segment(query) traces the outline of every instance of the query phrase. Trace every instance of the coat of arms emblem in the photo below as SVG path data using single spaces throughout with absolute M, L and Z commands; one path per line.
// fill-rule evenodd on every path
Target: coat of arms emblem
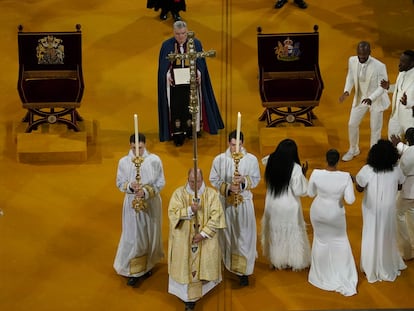
M 36 53 L 38 61 L 38 64 L 64 64 L 64 49 L 63 40 L 50 35 L 38 40 L 38 44 L 36 48 Z
M 300 42 L 295 42 L 291 39 L 288 37 L 282 42 L 278 41 L 278 45 L 275 49 L 275 53 L 277 57 L 278 60 L 285 61 L 294 61 L 299 59 L 301 54 L 300 47 Z

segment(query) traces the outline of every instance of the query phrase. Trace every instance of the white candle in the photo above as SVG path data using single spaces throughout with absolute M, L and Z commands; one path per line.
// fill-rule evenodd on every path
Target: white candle
M 240 138 L 241 122 L 241 114 L 242 113 L 238 112 L 237 122 L 236 135 L 236 152 L 237 154 L 240 150 Z
M 135 156 L 138 157 L 139 155 L 139 143 L 138 126 L 138 118 L 137 114 L 134 114 L 134 121 L 135 139 Z

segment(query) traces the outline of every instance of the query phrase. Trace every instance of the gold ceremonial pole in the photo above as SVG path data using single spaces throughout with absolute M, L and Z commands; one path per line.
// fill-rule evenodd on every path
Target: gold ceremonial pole
M 198 159 L 197 136 L 197 117 L 199 113 L 199 105 L 197 93 L 197 72 L 196 61 L 198 58 L 213 57 L 217 54 L 214 50 L 198 52 L 196 51 L 194 39 L 194 32 L 190 31 L 187 34 L 187 53 L 172 53 L 168 54 L 168 60 L 173 61 L 178 59 L 183 60 L 189 60 L 190 80 L 190 97 L 189 110 L 192 116 L 192 123 L 193 145 L 193 164 L 196 183 L 194 190 L 194 201 L 198 203 L 199 200 L 198 195 L 197 183 L 198 177 Z M 198 218 L 196 213 L 195 216 L 195 229 L 196 235 L 199 231 L 198 224 Z

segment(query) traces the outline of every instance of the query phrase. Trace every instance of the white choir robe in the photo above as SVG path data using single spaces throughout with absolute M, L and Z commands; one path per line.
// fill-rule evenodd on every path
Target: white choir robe
M 239 163 L 238 169 L 241 176 L 245 177 L 246 182 L 242 188 L 240 193 L 243 198 L 243 202 L 236 207 L 226 201 L 226 194 L 232 181 L 235 169 L 235 164 L 229 148 L 225 152 L 218 155 L 213 161 L 209 179 L 212 185 L 219 190 L 220 195 L 220 199 L 224 207 L 226 219 L 226 228 L 222 233 L 220 237 L 220 245 L 222 249 L 223 259 L 226 269 L 238 275 L 249 275 L 253 274 L 254 266 L 257 255 L 256 243 L 257 241 L 256 222 L 253 199 L 253 195 L 251 190 L 257 186 L 260 180 L 260 171 L 258 161 L 256 157 L 248 152 L 242 147 L 240 151 L 243 155 Z
M 361 269 L 365 274 L 370 283 L 378 281 L 393 281 L 400 275 L 400 271 L 406 268 L 398 249 L 397 243 L 396 212 L 396 202 L 398 189 L 398 185 L 404 182 L 405 178 L 399 167 L 395 166 L 393 171 L 382 172 L 376 173 L 372 167 L 366 164 L 361 169 L 356 176 L 356 181 L 360 186 L 365 188 L 362 206 L 363 225 L 362 232 L 361 255 Z
M 129 186 L 131 182 L 136 181 L 136 169 L 135 165 L 132 161 L 135 156 L 131 149 L 128 155 L 120 159 L 117 172 L 116 184 L 120 191 L 125 193 L 123 205 L 122 222 L 122 232 L 117 251 L 114 263 L 114 268 L 118 274 L 129 277 L 139 277 L 143 275 L 153 268 L 164 256 L 161 232 L 162 226 L 162 203 L 160 193 L 165 184 L 162 162 L 158 156 L 150 153 L 145 149 L 143 156 L 144 160 L 140 166 L 141 183 L 144 187 L 145 197 L 145 201 L 148 207 L 146 210 L 137 212 L 132 208 L 132 202 L 135 197 Z M 131 273 L 130 268 L 130 263 L 131 259 L 140 257 L 147 256 L 145 269 L 135 273 Z

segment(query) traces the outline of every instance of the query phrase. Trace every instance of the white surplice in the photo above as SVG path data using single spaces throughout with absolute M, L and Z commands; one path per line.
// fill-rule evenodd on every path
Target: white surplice
M 149 207 L 146 210 L 137 212 L 132 208 L 132 202 L 135 196 L 129 186 L 131 182 L 136 181 L 136 169 L 135 165 L 132 161 L 135 156 L 131 149 L 129 154 L 119 160 L 116 180 L 116 184 L 120 191 L 125 193 L 123 205 L 122 222 L 122 232 L 117 251 L 114 263 L 114 268 L 118 274 L 130 277 L 138 277 L 143 275 L 154 267 L 164 256 L 161 232 L 162 218 L 162 206 L 161 198 L 159 193 L 165 185 L 165 181 L 162 163 L 159 157 L 145 150 L 143 156 L 144 160 L 141 165 L 140 172 L 142 185 L 146 185 L 153 190 L 149 193 L 144 187 L 145 195 L 145 201 Z M 147 255 L 146 269 L 138 273 L 130 273 L 130 259 Z
M 243 198 L 243 202 L 236 207 L 227 203 L 225 193 L 232 181 L 235 169 L 235 165 L 229 148 L 224 152 L 214 158 L 209 178 L 211 183 L 220 193 L 220 199 L 224 208 L 226 220 L 226 228 L 221 232 L 220 241 L 220 245 L 222 249 L 223 259 L 226 269 L 238 275 L 252 275 L 254 268 L 255 260 L 257 256 L 256 244 L 257 240 L 255 210 L 254 212 L 253 195 L 251 190 L 257 186 L 260 180 L 260 171 L 257 158 L 242 148 L 243 157 L 240 161 L 238 170 L 241 176 L 245 177 L 246 183 L 242 188 L 240 193 Z M 240 273 L 232 269 L 232 255 L 240 256 L 246 260 L 246 268 L 244 272 Z

